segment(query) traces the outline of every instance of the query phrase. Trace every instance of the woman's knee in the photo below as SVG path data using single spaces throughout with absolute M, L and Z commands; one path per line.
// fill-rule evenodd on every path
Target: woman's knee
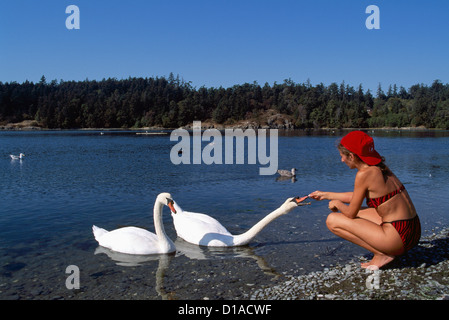
M 331 212 L 328 216 L 326 220 L 326 224 L 330 231 L 332 231 L 336 229 L 339 226 L 339 222 L 341 217 L 341 213 L 337 212 Z

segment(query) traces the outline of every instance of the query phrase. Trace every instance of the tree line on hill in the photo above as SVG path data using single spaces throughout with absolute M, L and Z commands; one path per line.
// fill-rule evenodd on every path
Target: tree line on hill
M 190 124 L 195 120 L 210 121 L 221 124 L 232 124 L 245 119 L 263 120 L 264 112 L 271 109 L 292 119 L 293 127 L 301 129 L 319 128 L 419 127 L 449 129 L 449 86 L 436 79 L 430 86 L 422 84 L 413 85 L 407 91 L 404 87 L 390 86 L 385 93 L 380 84 L 374 96 L 368 89 L 365 93 L 361 85 L 355 88 L 342 82 L 341 84 L 333 83 L 327 86 L 320 84 L 313 86 L 309 82 L 298 84 L 287 78 L 282 84 L 277 84 L 260 86 L 257 82 L 237 85 L 227 88 L 192 87 L 191 83 L 180 79 L 171 73 L 168 77 L 114 79 L 75 81 L 47 81 L 44 75 L 38 83 L 26 81 L 20 84 L 15 82 L 0 83 L 0 124 L 30 120 L 36 120 L 42 127 L 67 129 L 80 128 L 135 128 L 159 126 L 169 128 L 175 128 Z

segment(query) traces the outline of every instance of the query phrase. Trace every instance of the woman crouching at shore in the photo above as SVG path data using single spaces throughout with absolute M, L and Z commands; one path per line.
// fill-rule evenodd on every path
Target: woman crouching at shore
M 342 138 L 338 147 L 342 161 L 351 169 L 357 169 L 353 192 L 347 192 L 343 193 L 316 191 L 308 195 L 314 200 L 330 200 L 329 207 L 333 212 L 329 214 L 326 223 L 331 232 L 372 252 L 374 256 L 372 260 L 366 263 L 362 263 L 362 267 L 366 268 L 371 266 L 380 268 L 393 261 L 395 257 L 404 253 L 417 245 L 421 235 L 421 227 L 417 213 L 408 193 L 400 181 L 384 163 L 384 159 L 374 148 L 374 142 L 372 138 L 362 131 L 353 131 Z M 365 198 L 368 208 L 362 208 L 362 203 Z

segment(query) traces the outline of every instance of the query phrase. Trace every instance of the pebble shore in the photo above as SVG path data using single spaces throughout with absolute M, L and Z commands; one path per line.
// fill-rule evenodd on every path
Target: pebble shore
M 249 295 L 247 299 L 258 300 L 402 300 L 449 300 L 449 228 L 435 231 L 431 235 L 421 238 L 420 243 L 406 254 L 397 258 L 390 264 L 379 270 L 367 270 L 360 267 L 360 263 L 372 258 L 372 256 L 360 257 L 343 265 L 338 264 L 333 266 L 327 267 L 320 271 L 298 276 L 284 275 L 287 280 L 276 286 L 258 288 Z

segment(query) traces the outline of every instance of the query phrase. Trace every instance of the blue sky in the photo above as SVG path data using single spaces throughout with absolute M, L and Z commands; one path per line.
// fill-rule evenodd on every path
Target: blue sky
M 115 78 L 168 76 L 172 72 L 197 87 L 225 87 L 257 81 L 260 85 L 278 83 L 290 78 L 297 83 L 305 83 L 309 78 L 313 85 L 344 82 L 355 87 L 362 83 L 363 88 L 375 91 L 380 82 L 385 92 L 391 83 L 408 89 L 412 84 L 423 83 L 429 85 L 436 79 L 449 83 L 449 0 L 418 1 L 414 0 L 316 0 L 312 1 L 292 0 L 186 0 L 182 1 L 158 0 L 101 1 L 97 0 L 9 0 L 0 4 L 0 82 L 38 82 L 43 74 L 48 80 L 98 80 L 111 77 Z M 71 4 L 77 5 L 80 11 L 80 30 L 67 30 L 65 23 L 67 16 L 64 9 Z M 364 9 L 372 3 L 380 8 L 380 30 L 368 30 L 364 23 L 369 16 Z

